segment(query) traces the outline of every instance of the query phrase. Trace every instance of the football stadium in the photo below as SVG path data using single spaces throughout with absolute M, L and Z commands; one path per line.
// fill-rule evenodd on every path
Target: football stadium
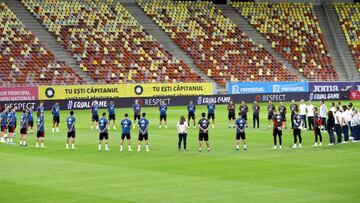
M 0 0 L 0 203 L 38 202 L 274 202 L 322 202 L 345 203 L 360 202 L 360 1 L 356 0 L 180 0 Z

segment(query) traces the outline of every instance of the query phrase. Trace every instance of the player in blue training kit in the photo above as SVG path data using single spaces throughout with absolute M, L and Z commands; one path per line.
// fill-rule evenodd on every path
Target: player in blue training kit
M 98 103 L 96 100 L 92 102 L 91 110 L 92 118 L 92 123 L 93 121 L 91 128 L 92 129 L 93 129 L 95 124 L 96 128 L 97 130 L 98 128 L 98 124 L 99 118 L 98 111 L 99 105 L 98 107 Z
M 30 127 L 30 133 L 33 134 L 34 119 L 33 114 L 33 107 L 29 108 L 28 109 L 28 127 Z
M 105 149 L 106 151 L 111 150 L 108 147 L 108 139 L 109 137 L 108 132 L 108 128 L 109 122 L 106 118 L 106 112 L 102 113 L 102 117 L 100 118 L 98 122 L 99 128 L 99 143 L 98 148 L 99 152 L 101 149 L 101 145 L 103 140 L 105 139 Z
M 136 120 L 139 120 L 140 119 L 141 111 L 141 106 L 138 102 L 138 100 L 135 100 L 135 104 L 133 106 L 134 117 L 134 121 L 133 128 L 135 128 L 136 124 Z
M 116 126 L 115 119 L 116 121 L 115 110 L 115 105 L 113 100 L 112 99 L 107 107 L 109 115 L 109 123 L 112 119 L 113 121 L 113 129 L 116 130 Z
M 125 117 L 121 122 L 122 130 L 122 131 L 120 147 L 120 151 L 123 151 L 123 147 L 124 139 L 126 138 L 128 141 L 128 151 L 132 151 L 131 146 L 131 136 L 130 132 L 132 123 L 130 119 L 128 119 L 128 115 L 126 112 Z
M 20 118 L 20 146 L 27 146 L 27 137 L 28 131 L 27 133 L 28 129 L 28 111 L 24 109 L 23 112 L 22 116 Z
M 193 103 L 193 101 L 190 101 L 189 105 L 187 106 L 188 114 L 188 124 L 190 127 L 190 119 L 192 119 L 193 120 L 194 128 L 196 128 L 195 119 L 195 115 L 196 107 Z
M 57 102 L 52 106 L 51 110 L 53 117 L 53 124 L 52 133 L 54 133 L 55 131 L 55 126 L 56 128 L 56 132 L 60 132 L 59 130 L 60 116 L 60 107 L 58 102 Z
M 39 146 L 39 141 L 41 141 L 41 148 L 44 148 L 45 147 L 44 144 L 45 131 L 44 124 L 44 118 L 43 113 L 40 113 L 36 121 L 37 127 L 37 133 L 36 144 L 36 148 L 40 147 Z
M 246 137 L 245 133 L 246 125 L 246 121 L 241 112 L 239 112 L 239 116 L 237 120 L 235 121 L 236 133 L 236 150 L 239 150 L 240 139 L 240 137 L 243 142 L 244 148 L 245 151 L 247 148 Z
M 159 107 L 160 115 L 160 123 L 159 128 L 163 127 L 162 126 L 162 122 L 164 119 L 165 127 L 166 129 L 167 127 L 167 106 L 165 102 L 166 101 L 162 101 Z
M 41 114 L 41 112 L 44 117 L 44 106 L 43 108 L 44 103 L 42 102 L 40 102 L 38 107 L 37 108 L 37 116 L 38 118 Z
M 16 108 L 17 108 L 15 105 L 7 115 L 7 126 L 9 135 L 8 136 L 8 144 L 14 144 L 13 139 L 15 131 L 16 125 Z
M 71 149 L 76 149 L 75 146 L 75 139 L 76 135 L 75 128 L 75 124 L 76 120 L 74 116 L 74 111 L 70 111 L 70 116 L 66 119 L 67 125 L 67 134 L 66 145 L 66 149 L 69 149 L 69 141 L 71 137 L 72 139 L 72 145 Z
M 141 149 L 141 143 L 144 139 L 145 141 L 145 143 L 146 151 L 151 151 L 149 150 L 148 141 L 148 130 L 149 120 L 145 118 L 146 114 L 147 113 L 142 113 L 142 118 L 139 120 L 138 121 L 139 134 L 138 141 L 138 147 L 137 151 L 140 151 Z
M 215 128 L 215 104 L 211 102 L 210 101 L 207 105 L 208 112 L 207 117 L 210 122 L 210 119 L 212 119 L 212 128 Z

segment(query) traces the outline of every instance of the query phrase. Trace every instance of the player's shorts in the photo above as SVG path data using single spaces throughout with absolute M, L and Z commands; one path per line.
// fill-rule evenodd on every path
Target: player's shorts
M 99 140 L 104 140 L 102 139 L 108 140 L 109 135 L 108 137 L 108 132 L 102 132 L 104 133 L 100 133 L 99 136 Z
M 164 120 L 165 122 L 167 119 L 167 115 L 160 115 L 160 121 Z
M 130 138 L 131 140 L 131 136 L 130 133 L 126 133 L 128 134 L 123 134 L 121 135 L 121 139 L 124 140 L 125 138 L 129 140 Z
M 242 118 L 246 121 L 247 121 L 247 115 L 241 115 Z
M 240 133 L 236 133 L 236 140 L 239 140 L 241 138 L 243 140 L 245 140 L 246 139 L 245 132 L 238 132 Z
M 112 120 L 116 120 L 116 118 L 115 114 L 109 114 L 109 121 Z
M 14 133 L 15 127 L 13 126 L 9 126 L 8 129 L 9 134 L 10 133 Z
M 209 121 L 209 119 L 215 119 L 215 117 L 214 113 L 208 113 L 207 117 Z
M 33 121 L 29 121 L 29 124 L 27 124 L 31 127 L 35 126 L 34 125 L 34 122 Z
M 230 112 L 229 111 L 228 116 L 229 121 L 231 119 L 235 120 L 235 112 Z
M 208 141 L 209 139 L 208 133 L 199 133 L 199 141 Z
M 37 137 L 45 137 L 45 133 L 43 132 L 37 131 Z
M 54 123 L 59 124 L 60 122 L 60 117 L 58 116 L 53 116 L 53 123 L 56 124 Z
M 137 120 L 135 119 L 139 120 L 140 118 L 140 113 L 138 114 L 135 113 L 134 116 L 134 120 Z
M 70 138 L 75 138 L 76 134 L 75 131 L 72 131 L 67 133 L 67 137 L 69 138 L 72 137 Z
M 92 120 L 98 122 L 99 120 L 99 115 L 92 115 Z
M 190 118 L 194 120 L 195 120 L 195 113 L 193 112 L 189 112 L 188 115 L 188 120 L 190 120 Z
M 5 132 L 6 130 L 6 126 L 1 126 L 1 132 Z
M 286 120 L 286 114 L 280 114 L 280 115 L 283 119 L 284 123 Z
M 143 133 L 139 133 L 138 140 L 139 141 L 143 141 L 143 140 L 147 141 L 148 139 L 148 133 L 142 134 Z
M 27 134 L 27 128 L 21 128 L 20 130 L 20 134 Z
M 269 119 L 267 120 L 272 120 L 274 114 L 270 113 L 269 113 L 267 118 Z
M 293 135 L 296 136 L 300 136 L 301 134 L 301 130 L 298 128 L 294 128 L 293 131 Z
M 273 136 L 280 135 L 278 136 L 282 136 L 282 130 L 280 130 L 276 127 L 274 127 L 273 130 Z

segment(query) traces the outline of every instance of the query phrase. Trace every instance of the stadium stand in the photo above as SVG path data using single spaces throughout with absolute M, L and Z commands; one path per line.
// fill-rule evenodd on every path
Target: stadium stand
M 280 53 L 302 73 L 310 80 L 315 80 L 332 81 L 338 79 L 337 74 L 329 54 L 328 55 L 327 47 L 324 41 L 324 37 L 319 26 L 318 20 L 314 13 L 312 4 L 308 3 L 292 3 L 242 2 L 233 2 L 231 5 L 244 17 L 249 21 L 249 23 L 256 27 L 259 32 L 265 35 L 268 40 L 272 43 L 272 47 Z
M 242 32 L 238 27 L 222 14 L 223 13 L 210 2 L 199 2 L 181 1 L 177 2 L 167 1 L 145 1 L 141 0 L 137 2 L 143 9 L 165 32 L 169 34 L 174 41 L 193 58 L 198 67 L 219 84 L 224 85 L 228 81 L 287 81 L 295 80 L 298 78 L 283 67 L 283 66 L 260 45 L 256 44 Z
M 357 68 L 360 73 L 360 3 L 335 3 L 334 6 L 336 12 L 338 16 L 343 31 L 346 39 L 347 44 L 356 63 Z
M 2 86 L 25 86 L 39 85 L 62 84 L 80 84 L 84 83 L 83 79 L 73 71 L 71 67 L 67 66 L 65 62 L 57 60 L 50 51 L 46 49 L 32 33 L 26 29 L 22 23 L 18 20 L 14 14 L 4 3 L 0 3 L 0 54 L 0 82 Z
M 22 0 L 22 2 L 29 11 L 52 33 L 57 37 L 58 41 L 64 45 L 67 49 L 76 59 L 81 68 L 93 79 L 98 83 L 119 83 L 150 82 L 200 82 L 204 80 L 198 75 L 190 70 L 188 66 L 183 62 L 176 59 L 146 32 L 119 2 L 111 0 L 103 1 L 97 0 L 93 1 L 83 0 L 77 1 L 55 0 Z

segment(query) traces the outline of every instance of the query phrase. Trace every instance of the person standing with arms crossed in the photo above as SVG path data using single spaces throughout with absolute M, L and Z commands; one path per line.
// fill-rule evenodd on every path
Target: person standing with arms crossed
M 291 103 L 290 107 L 291 113 L 291 127 L 293 130 L 294 122 L 293 124 L 294 118 L 293 120 L 294 115 L 298 112 L 298 106 L 295 102 L 295 100 L 292 100 Z
M 241 112 L 241 116 L 247 123 L 247 119 L 248 107 L 245 102 L 246 101 L 242 101 L 240 106 L 239 109 L 240 114 Z M 247 124 L 246 122 L 246 127 L 248 127 Z
M 271 128 L 271 122 L 273 119 L 274 113 L 276 110 L 276 109 L 271 100 L 269 100 L 268 103 L 268 108 L 267 106 L 268 112 L 268 128 Z
M 308 130 L 312 130 L 314 125 L 314 108 L 315 108 L 309 99 L 307 107 L 308 127 L 309 126 Z
M 257 123 L 257 128 L 259 128 L 259 119 L 260 107 L 257 102 L 258 101 L 254 101 L 253 108 L 252 106 L 253 112 L 253 128 L 255 128 L 255 123 Z
M 228 128 L 232 128 L 231 127 L 232 124 L 235 129 L 235 127 L 234 123 L 235 119 L 235 105 L 231 99 L 227 107 L 228 113 L 228 122 L 229 120 Z

